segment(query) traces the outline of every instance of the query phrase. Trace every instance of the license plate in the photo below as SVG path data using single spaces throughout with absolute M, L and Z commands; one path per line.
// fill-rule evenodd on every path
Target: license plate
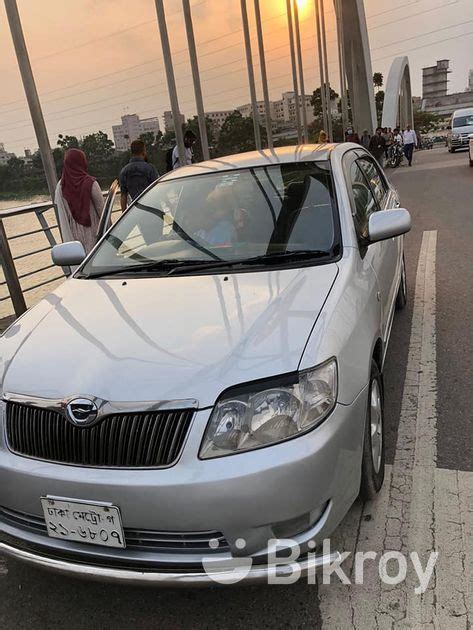
M 126 547 L 119 508 L 107 503 L 88 502 L 47 496 L 41 498 L 41 502 L 49 536 L 54 538 L 90 544 L 116 548 L 122 548 Z

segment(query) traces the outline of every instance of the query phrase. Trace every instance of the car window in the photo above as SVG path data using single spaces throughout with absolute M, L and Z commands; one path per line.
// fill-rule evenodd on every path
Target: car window
M 368 237 L 368 224 L 369 218 L 372 213 L 378 211 L 379 207 L 364 173 L 361 169 L 358 162 L 353 162 L 350 168 L 350 183 L 353 195 L 354 207 L 354 217 L 355 225 L 358 235 L 365 238 Z
M 245 262 L 247 259 L 275 254 L 322 252 L 332 256 L 339 247 L 338 211 L 335 205 L 330 164 L 325 162 L 301 162 L 225 171 L 160 181 L 133 204 L 107 235 L 83 270 L 87 273 L 99 273 L 126 267 L 135 267 L 148 263 L 177 260 L 181 263 L 213 261 Z
M 384 179 L 378 170 L 377 166 L 370 159 L 363 158 L 358 162 L 366 176 L 375 197 L 381 209 L 384 207 L 388 191 L 388 187 L 385 183 Z

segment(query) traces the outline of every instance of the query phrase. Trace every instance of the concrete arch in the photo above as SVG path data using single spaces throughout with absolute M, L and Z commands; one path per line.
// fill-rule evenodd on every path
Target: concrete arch
M 382 118 L 382 126 L 394 128 L 398 126 L 403 129 L 408 125 L 413 126 L 413 117 L 412 94 L 408 56 L 403 56 L 394 59 L 388 77 L 386 85 L 385 95 Z
M 344 0 L 335 3 L 338 18 L 342 26 L 343 40 L 343 53 L 345 69 L 352 111 L 353 125 L 356 131 L 360 133 L 366 130 L 372 135 L 377 125 L 373 83 L 373 76 L 369 41 L 364 4 L 363 0 Z

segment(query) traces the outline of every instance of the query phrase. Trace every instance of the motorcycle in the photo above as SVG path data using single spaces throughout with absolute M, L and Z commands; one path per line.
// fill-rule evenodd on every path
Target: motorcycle
M 402 145 L 396 143 L 389 148 L 387 164 L 389 167 L 394 168 L 398 167 L 402 164 L 404 157 L 404 151 Z

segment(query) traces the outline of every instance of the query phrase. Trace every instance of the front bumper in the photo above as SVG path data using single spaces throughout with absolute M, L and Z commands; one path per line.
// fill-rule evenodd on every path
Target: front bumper
M 73 498 L 86 501 L 106 501 L 120 507 L 124 529 L 182 532 L 221 531 L 229 545 L 226 551 L 212 553 L 203 567 L 203 555 L 191 552 L 161 552 L 132 549 L 114 549 L 54 539 L 40 532 L 24 529 L 0 520 L 0 551 L 47 568 L 89 577 L 164 584 L 208 584 L 220 581 L 215 576 L 222 576 L 235 559 L 251 558 L 252 568 L 242 579 L 246 581 L 265 580 L 275 569 L 268 565 L 268 541 L 277 538 L 291 538 L 291 545 L 300 551 L 299 563 L 302 573 L 336 559 L 310 554 L 312 541 L 319 547 L 342 520 L 359 491 L 367 392 L 366 387 L 351 406 L 339 405 L 322 425 L 308 434 L 279 445 L 233 456 L 204 461 L 198 460 L 198 448 L 211 411 L 200 411 L 196 415 L 180 461 L 173 468 L 156 470 L 118 470 L 85 468 L 47 463 L 13 455 L 2 443 L 0 450 L 0 507 L 42 518 L 39 497 L 47 495 Z M 304 515 L 316 515 L 304 529 L 281 535 L 276 528 Z M 237 545 L 240 538 L 246 540 L 244 551 Z
M 469 144 L 469 140 L 468 136 L 464 136 L 466 137 L 452 138 L 450 142 L 451 146 L 451 147 L 456 149 L 459 148 L 468 148 Z
M 21 550 L 7 544 L 0 542 L 0 552 L 15 559 L 26 562 L 39 568 L 70 576 L 106 582 L 119 582 L 134 585 L 154 585 L 166 587 L 184 587 L 209 586 L 218 584 L 253 583 L 269 583 L 271 579 L 291 578 L 296 571 L 298 578 L 303 578 L 325 567 L 332 566 L 341 562 L 341 555 L 337 552 L 327 555 L 314 555 L 292 564 L 264 565 L 253 566 L 248 569 L 209 570 L 185 573 L 175 572 L 143 571 L 101 567 L 60 560 Z

